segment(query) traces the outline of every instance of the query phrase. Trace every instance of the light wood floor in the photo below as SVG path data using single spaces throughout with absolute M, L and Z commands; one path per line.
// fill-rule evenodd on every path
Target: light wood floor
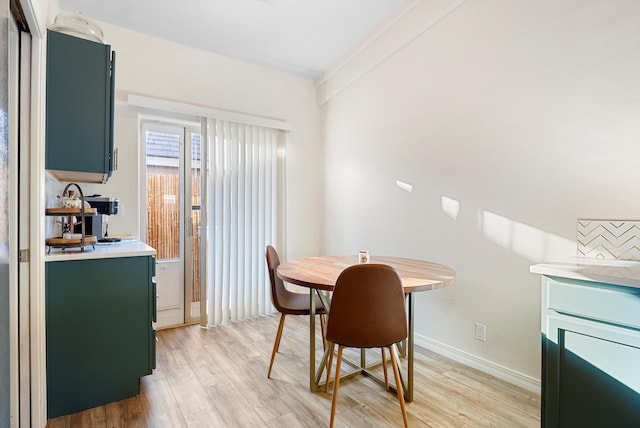
M 332 393 L 310 392 L 308 386 L 308 318 L 303 316 L 287 316 L 279 354 L 276 358 L 271 379 L 267 379 L 266 374 L 279 316 L 270 316 L 209 329 L 192 326 L 158 332 L 157 367 L 153 374 L 142 379 L 140 396 L 48 421 L 47 428 L 74 427 L 318 427 L 328 427 Z M 410 427 L 540 427 L 540 397 L 527 391 L 433 353 L 417 348 L 414 401 L 407 404 Z M 359 376 L 341 382 L 335 427 L 402 427 L 402 418 L 396 397 L 369 378 Z

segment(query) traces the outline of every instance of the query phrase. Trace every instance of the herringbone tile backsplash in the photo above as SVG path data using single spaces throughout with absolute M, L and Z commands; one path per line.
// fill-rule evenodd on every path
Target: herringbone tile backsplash
M 640 221 L 612 220 L 599 220 L 579 219 L 577 223 L 577 237 L 578 257 L 585 257 L 603 259 L 636 260 L 640 262 Z

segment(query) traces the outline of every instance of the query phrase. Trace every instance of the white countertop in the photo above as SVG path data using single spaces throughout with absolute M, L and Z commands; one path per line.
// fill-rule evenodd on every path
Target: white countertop
M 530 266 L 530 272 L 549 276 L 553 276 L 586 281 L 597 282 L 640 288 L 640 262 L 635 261 L 615 260 L 601 260 L 576 257 L 562 261 L 554 262 L 548 262 Z
M 52 248 L 49 254 L 46 253 L 45 262 L 73 260 L 96 259 L 109 258 L 130 257 L 155 255 L 157 250 L 138 240 L 133 241 L 123 241 L 119 243 L 105 244 L 96 244 L 94 249 L 90 244 L 82 251 L 78 248 L 57 249 Z

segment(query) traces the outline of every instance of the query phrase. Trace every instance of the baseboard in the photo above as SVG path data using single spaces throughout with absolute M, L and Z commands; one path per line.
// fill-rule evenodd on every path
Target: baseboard
M 541 382 L 539 380 L 507 368 L 495 363 L 457 349 L 423 336 L 415 334 L 415 345 L 444 356 L 458 362 L 493 376 L 499 379 L 540 395 L 541 389 Z

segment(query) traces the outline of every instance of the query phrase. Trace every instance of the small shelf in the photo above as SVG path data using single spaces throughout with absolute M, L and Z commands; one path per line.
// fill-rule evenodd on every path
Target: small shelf
M 44 213 L 48 216 L 77 216 L 82 215 L 82 208 L 47 208 Z M 97 208 L 84 208 L 84 216 L 93 216 L 97 215 Z
M 48 250 L 48 254 L 52 248 L 61 249 L 63 250 L 69 248 L 80 248 L 84 253 L 85 247 L 90 246 L 95 250 L 95 245 L 97 241 L 97 237 L 93 235 L 85 235 L 84 239 L 80 238 L 72 238 L 68 239 L 60 237 L 47 238 L 46 243 Z
M 62 224 L 62 236 L 54 237 L 46 239 L 46 244 L 48 248 L 48 253 L 54 248 L 58 248 L 63 250 L 67 248 L 79 248 L 83 252 L 86 247 L 90 245 L 95 249 L 95 245 L 97 241 L 97 237 L 93 235 L 85 235 L 85 217 L 93 216 L 97 216 L 97 208 L 93 208 L 85 206 L 85 201 L 83 193 L 80 187 L 75 183 L 69 183 L 64 189 L 62 193 L 63 197 L 74 199 L 74 192 L 68 188 L 75 185 L 79 194 L 80 208 L 61 207 L 51 208 L 45 208 L 45 216 L 57 216 L 65 218 Z M 67 233 L 73 232 L 74 227 L 79 224 L 81 225 L 81 233 L 79 238 L 75 237 L 65 237 Z
M 75 238 L 67 239 L 60 237 L 54 237 L 52 238 L 48 238 L 46 241 L 47 246 L 54 248 L 61 248 L 80 247 L 82 244 L 82 238 Z M 92 235 L 84 235 L 84 245 L 91 245 L 96 244 L 97 240 L 96 236 Z

